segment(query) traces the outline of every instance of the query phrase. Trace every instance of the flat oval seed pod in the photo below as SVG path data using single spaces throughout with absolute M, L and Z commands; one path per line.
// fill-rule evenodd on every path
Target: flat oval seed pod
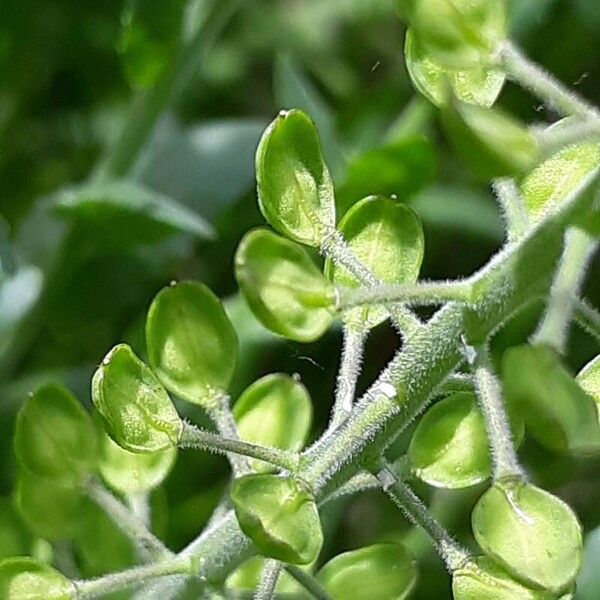
M 582 555 L 582 533 L 577 518 L 568 505 L 558 498 L 543 490 L 521 480 L 504 480 L 496 483 L 486 491 L 475 506 L 472 516 L 473 532 L 478 543 L 486 554 L 504 567 L 516 578 L 527 584 L 543 588 L 554 593 L 563 592 L 573 583 L 581 567 Z
M 204 405 L 211 402 L 215 395 L 223 393 L 229 387 L 235 368 L 238 346 L 237 337 L 220 301 L 208 287 L 196 282 L 186 281 L 163 289 L 154 299 L 148 312 L 146 324 L 146 336 L 149 363 L 161 383 L 172 393 L 189 402 Z
M 392 543 L 381 543 L 365 547 L 338 555 L 325 564 L 317 574 L 317 579 L 334 600 L 346 600 L 350 598 L 354 600 L 403 600 L 409 597 L 416 586 L 417 578 L 417 569 L 415 560 L 408 550 L 400 544 Z
M 235 259 L 235 273 L 240 288 L 253 313 L 265 327 L 289 339 L 304 342 L 315 341 L 328 329 L 333 319 L 335 299 L 335 290 L 302 247 L 279 236 L 266 229 L 255 229 L 246 234 L 239 245 Z
M 414 30 L 424 48 L 441 64 L 454 68 L 467 68 L 489 64 L 498 45 L 507 36 L 506 9 L 504 0 L 399 0 L 399 5 L 403 14 Z
M 554 210 L 560 206 L 561 202 L 571 194 L 584 179 L 600 166 L 600 144 L 594 143 L 569 146 L 560 150 L 538 166 L 529 174 L 525 177 L 521 185 L 521 191 L 526 211 L 532 223 L 538 222 Z
M 76 597 L 76 590 L 74 584 L 53 568 L 34 559 L 18 557 L 0 560 L 0 597 L 4 600 L 71 600 Z
M 233 414 L 240 439 L 256 444 L 297 452 L 304 447 L 311 427 L 313 410 L 309 394 L 305 387 L 298 381 L 288 375 L 278 373 L 265 376 L 252 384 L 245 390 L 233 407 Z M 262 461 L 252 461 L 256 470 L 268 470 L 271 468 Z
M 88 506 L 86 498 L 80 489 L 58 484 L 52 481 L 40 479 L 24 472 L 19 475 L 16 491 L 16 505 L 23 519 L 34 534 L 49 541 L 68 540 L 73 539 L 77 533 L 81 525 L 82 516 Z
M 437 62 L 420 46 L 412 29 L 409 29 L 406 34 L 405 49 L 405 58 L 408 71 L 413 83 L 417 90 L 436 106 L 443 107 L 450 101 L 449 92 L 453 93 L 454 97 L 463 102 L 489 108 L 494 104 L 502 89 L 505 81 L 505 75 L 502 71 L 483 65 L 476 65 L 469 69 L 458 70 L 442 66 Z
M 458 489 L 475 485 L 489 478 L 491 474 L 491 463 L 489 455 L 489 445 L 483 417 L 479 408 L 475 394 L 466 392 L 454 394 L 434 404 L 421 419 L 412 437 L 408 451 L 408 457 L 412 468 L 418 478 L 436 487 Z M 521 421 L 513 417 L 511 422 L 515 439 L 523 439 L 523 425 Z
M 512 578 L 509 574 L 487 557 L 478 557 L 475 562 L 457 570 L 452 575 L 452 587 L 454 600 L 553 600 L 555 596 L 542 590 L 535 590 L 527 587 Z
M 133 352 L 129 346 L 121 344 L 114 347 L 107 355 L 94 375 L 92 382 L 92 399 L 103 420 L 107 432 L 115 442 L 125 449 L 134 452 L 157 452 L 177 445 L 182 431 L 183 425 L 167 393 L 154 374 Z
M 28 398 L 18 415 L 14 442 L 15 452 L 20 463 L 29 471 L 38 477 L 74 486 L 83 480 L 96 468 L 97 454 L 97 442 L 95 432 L 91 418 L 74 396 L 61 386 L 50 384 L 40 388 Z
M 99 471 L 106 484 L 116 491 L 124 495 L 135 495 L 149 492 L 162 484 L 174 465 L 177 454 L 177 448 L 168 448 L 158 452 L 142 454 L 129 452 L 118 445 L 102 430 L 99 434 L 100 442 Z
M 322 154 L 321 145 L 315 125 L 306 114 L 299 110 L 281 111 L 265 132 L 257 148 L 256 161 L 256 171 L 259 206 L 268 223 L 287 238 L 318 248 L 327 234 L 335 225 L 335 206 L 333 184 Z
M 598 355 L 583 368 L 576 376 L 576 381 L 581 388 L 596 402 L 596 407 L 600 412 L 600 355 Z
M 232 485 L 230 495 L 241 529 L 255 543 L 262 555 L 293 564 L 307 564 L 313 561 L 319 554 L 323 541 L 320 519 L 314 498 L 295 479 L 269 474 L 252 474 L 236 479 Z
M 421 223 L 415 212 L 405 205 L 391 199 L 377 196 L 370 196 L 360 201 L 349 210 L 339 224 L 338 227 L 356 257 L 382 281 L 386 283 L 414 283 L 418 277 L 424 254 L 424 237 Z M 383 307 L 361 307 L 345 312 L 344 319 L 347 324 L 358 329 L 371 329 L 386 319 L 387 313 Z M 356 287 L 361 284 L 342 268 L 338 268 L 328 259 L 325 265 L 325 273 L 337 286 Z
M 507 399 L 516 406 L 520 407 L 527 428 L 539 443 L 556 452 L 587 455 L 594 455 L 600 453 L 600 426 L 596 404 L 565 368 L 553 350 L 544 346 L 523 345 L 507 349 L 503 357 L 503 387 Z
M 527 128 L 510 116 L 497 110 L 456 101 L 442 111 L 443 124 L 452 142 L 463 160 L 474 173 L 487 181 L 499 177 L 517 175 L 531 169 L 539 159 L 540 153 L 536 140 Z

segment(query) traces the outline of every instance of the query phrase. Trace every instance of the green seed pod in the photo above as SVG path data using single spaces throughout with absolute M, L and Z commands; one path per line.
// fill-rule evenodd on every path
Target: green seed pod
M 15 452 L 22 466 L 36 476 L 74 486 L 81 482 L 96 469 L 97 457 L 97 442 L 94 428 L 90 417 L 75 398 L 61 386 L 50 384 L 40 388 L 28 398 L 18 415 L 14 442 Z
M 600 411 L 600 354 L 593 359 L 577 374 L 576 381 L 581 388 L 592 398 L 593 398 L 596 404 L 596 408 Z
M 506 8 L 503 0 L 397 0 L 401 13 L 411 26 L 423 47 L 439 63 L 452 68 L 467 68 L 489 64 L 500 43 L 506 38 Z
M 487 181 L 499 177 L 516 175 L 531 169 L 539 158 L 539 149 L 535 138 L 522 124 L 500 111 L 455 101 L 442 112 L 442 120 L 449 137 L 464 161 L 473 172 Z
M 323 566 L 317 574 L 317 578 L 334 600 L 346 600 L 350 598 L 354 600 L 402 600 L 409 597 L 414 589 L 417 581 L 417 570 L 415 560 L 403 545 L 395 543 L 381 543 L 365 547 L 338 555 Z
M 123 495 L 135 495 L 147 493 L 159 486 L 167 476 L 174 464 L 177 454 L 177 448 L 168 448 L 162 451 L 144 454 L 135 453 L 125 450 L 111 440 L 111 438 L 102 430 L 99 435 L 100 443 L 99 471 L 104 481 L 113 489 Z
M 454 600 L 552 600 L 555 596 L 545 591 L 531 589 L 514 580 L 506 572 L 487 557 L 479 557 L 474 564 L 470 564 L 455 571 L 452 575 L 452 587 Z
M 297 452 L 304 447 L 311 427 L 313 410 L 309 394 L 305 387 L 297 380 L 285 374 L 272 374 L 259 379 L 247 388 L 234 405 L 233 414 L 239 435 L 242 440 L 256 444 Z M 268 470 L 271 468 L 262 461 L 252 461 L 255 470 Z
M 524 179 L 521 185 L 521 191 L 526 211 L 532 223 L 538 222 L 548 214 L 557 209 L 560 205 L 600 164 L 600 144 L 594 143 L 569 146 L 560 150 L 538 166 L 528 175 Z
M 4 600 L 70 600 L 76 597 L 76 590 L 74 584 L 53 568 L 34 559 L 17 557 L 0 560 L 0 597 Z
M 491 463 L 489 453 L 489 445 L 483 417 L 477 403 L 475 394 L 467 392 L 452 395 L 436 403 L 420 420 L 411 440 L 408 452 L 409 461 L 417 477 L 433 486 L 451 489 L 457 489 L 475 485 L 489 478 L 491 474 Z M 515 439 L 523 439 L 523 423 L 513 417 L 511 422 Z
M 34 534 L 49 541 L 68 540 L 73 539 L 80 527 L 82 516 L 88 507 L 87 501 L 81 490 L 70 486 L 61 485 L 51 481 L 37 478 L 25 473 L 21 473 L 16 488 L 16 505 L 23 519 Z
M 326 236 L 335 226 L 335 204 L 332 180 L 322 155 L 320 140 L 314 124 L 307 115 L 297 109 L 281 112 L 266 130 L 259 144 L 256 157 L 256 170 L 259 206 L 268 222 L 283 235 L 303 244 L 319 247 Z
M 255 544 L 263 555 L 293 564 L 307 564 L 313 561 L 319 554 L 323 541 L 320 519 L 314 498 L 295 479 L 269 474 L 255 474 L 242 477 L 233 482 L 230 495 L 240 527 Z
M 341 221 L 338 227 L 356 257 L 384 283 L 414 283 L 418 277 L 424 254 L 424 238 L 422 226 L 418 217 L 413 210 L 401 203 L 384 197 L 370 196 L 360 201 L 349 210 Z M 344 319 L 349 326 L 359 329 L 371 329 L 386 319 L 387 313 L 383 307 L 361 307 L 345 312 Z M 328 259 L 325 265 L 325 273 L 337 286 L 356 287 L 361 284 L 343 269 L 335 267 L 332 261 Z
M 519 407 L 524 417 L 526 426 L 537 441 L 555 452 L 588 455 L 600 453 L 600 427 L 596 403 L 573 378 L 569 372 L 563 367 L 559 358 L 552 349 L 544 346 L 523 345 L 507 349 L 503 357 L 503 384 L 505 395 L 510 402 Z
M 107 432 L 116 443 L 126 450 L 142 453 L 155 452 L 177 446 L 183 426 L 170 398 L 154 374 L 133 352 L 129 346 L 121 344 L 114 347 L 107 355 L 94 375 L 92 382 L 92 396 L 95 406 L 102 417 Z
M 239 245 L 235 259 L 235 267 L 236 277 L 241 290 L 253 313 L 263 325 L 286 338 L 302 342 L 310 342 L 320 337 L 329 327 L 333 319 L 335 300 L 335 290 L 316 266 L 306 251 L 300 246 L 265 229 L 255 229 L 246 234 Z
M 527 584 L 543 588 L 554 593 L 562 592 L 573 583 L 580 569 L 582 558 L 582 532 L 576 516 L 567 504 L 549 493 L 521 480 L 505 480 L 496 483 L 486 491 L 475 506 L 472 516 L 473 532 L 478 543 L 485 553 L 505 568 L 515 577 Z
M 237 337 L 220 301 L 209 288 L 199 283 L 187 281 L 165 288 L 156 296 L 149 309 L 146 324 L 146 335 L 149 362 L 156 375 L 167 389 L 188 402 L 203 405 L 211 402 L 215 395 L 221 394 L 229 387 L 235 368 L 238 346 Z
M 505 81 L 505 74 L 500 70 L 488 66 L 476 65 L 469 69 L 453 69 L 442 65 L 432 58 L 420 45 L 412 29 L 409 29 L 406 34 L 405 51 L 405 58 L 408 71 L 414 85 L 428 100 L 438 107 L 444 107 L 451 101 L 452 95 L 459 101 L 488 108 L 494 104 L 502 89 Z
M 233 597 L 250 595 L 257 590 L 260 584 L 262 572 L 265 565 L 266 559 L 260 556 L 254 556 L 243 563 L 227 577 L 225 584 L 225 589 L 233 591 Z M 282 600 L 313 600 L 313 596 L 306 591 L 302 586 L 284 570 L 279 576 L 276 587 L 276 593 L 281 595 Z M 303 569 L 310 569 L 310 565 L 306 565 Z

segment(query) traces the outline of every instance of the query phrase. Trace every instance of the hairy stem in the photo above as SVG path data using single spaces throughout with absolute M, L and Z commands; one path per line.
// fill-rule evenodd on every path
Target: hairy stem
M 509 77 L 522 86 L 529 90 L 535 95 L 546 102 L 564 116 L 574 115 L 584 119 L 600 119 L 600 114 L 595 107 L 569 90 L 553 76 L 536 64 L 531 62 L 512 42 L 508 41 L 502 46 L 499 58 L 501 65 Z
M 518 240 L 526 233 L 529 227 L 529 219 L 524 206 L 523 200 L 515 180 L 510 178 L 502 178 L 493 182 L 493 188 L 496 196 L 500 203 L 507 227 L 508 241 L 511 242 Z
M 377 286 L 381 283 L 373 273 L 359 261 L 341 235 L 338 231 L 333 231 L 326 239 L 322 245 L 321 250 L 322 254 L 331 260 L 335 265 L 345 269 L 360 282 L 365 285 L 371 287 Z M 422 325 L 421 321 L 407 308 L 400 305 L 386 306 L 395 325 L 402 335 L 409 336 Z
M 87 494 L 114 522 L 134 543 L 138 547 L 143 558 L 154 560 L 161 560 L 173 556 L 172 552 L 166 548 L 162 542 L 148 530 L 144 522 L 135 515 L 96 480 L 92 479 L 87 483 L 85 490 Z
M 581 299 L 576 305 L 574 315 L 576 321 L 583 330 L 600 342 L 600 312 L 588 303 L 585 299 Z
M 179 447 L 199 448 L 207 451 L 225 454 L 231 453 L 264 461 L 276 466 L 294 472 L 298 469 L 299 458 L 297 454 L 274 448 L 260 446 L 234 439 L 224 438 L 211 432 L 206 431 L 186 422 L 179 442 Z
M 148 494 L 144 492 L 143 493 L 127 495 L 125 500 L 132 514 L 142 523 L 147 527 L 149 527 L 151 519 L 151 514 Z
M 576 227 L 572 227 L 565 233 L 564 249 L 552 285 L 545 313 L 532 339 L 535 343 L 544 344 L 562 354 L 566 350 L 569 328 L 582 284 L 590 261 L 599 243 L 590 234 Z
M 332 598 L 316 579 L 308 573 L 295 565 L 286 565 L 285 570 L 305 589 L 317 600 L 333 600 Z
M 124 590 L 144 583 L 151 579 L 180 574 L 193 575 L 198 568 L 190 558 L 175 557 L 150 564 L 137 567 L 124 571 L 85 581 L 75 581 L 76 595 L 73 600 L 85 600 L 98 597 L 113 592 Z
M 462 567 L 469 558 L 469 553 L 461 547 L 433 516 L 408 485 L 398 479 L 387 465 L 378 474 L 383 490 L 413 524 L 422 528 L 432 539 L 449 572 Z
M 259 585 L 253 597 L 253 600 L 271 600 L 275 598 L 275 589 L 280 575 L 283 569 L 283 564 L 277 560 L 271 559 L 266 560 L 262 571 Z
M 600 141 L 600 119 L 588 119 L 584 120 L 578 120 L 572 123 L 564 123 L 550 127 L 544 127 L 540 130 L 534 129 L 534 134 L 544 155 L 548 156 L 569 145 L 592 141 Z
M 484 417 L 492 461 L 494 480 L 512 476 L 523 477 L 524 475 L 517 458 L 508 416 L 503 401 L 500 384 L 492 369 L 486 346 L 477 349 L 475 361 L 473 367 L 478 400 Z
M 226 438 L 239 441 L 239 437 L 236 425 L 230 407 L 230 397 L 224 394 L 218 394 L 212 400 L 206 408 L 207 412 L 214 423 L 220 435 Z M 236 454 L 227 454 L 235 477 L 251 472 L 252 470 L 247 456 Z
M 346 324 L 344 331 L 343 347 L 341 357 L 341 363 L 337 378 L 336 392 L 334 405 L 329 428 L 334 429 L 345 420 L 352 410 L 356 389 L 357 380 L 359 376 L 366 335 L 365 331 L 350 327 Z
M 468 281 L 444 281 L 442 282 L 421 282 L 414 284 L 387 284 L 364 288 L 338 288 L 338 297 L 337 308 L 342 311 L 361 306 L 376 304 L 384 304 L 398 302 L 414 304 L 440 304 L 448 301 L 466 303 L 471 301 L 473 290 L 472 284 Z

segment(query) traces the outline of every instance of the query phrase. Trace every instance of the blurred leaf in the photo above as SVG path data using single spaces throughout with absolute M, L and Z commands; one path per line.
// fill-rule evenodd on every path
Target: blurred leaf
M 23 556 L 30 553 L 32 543 L 31 536 L 24 526 L 23 522 L 13 507 L 11 501 L 7 498 L 0 498 L 0 559 L 13 556 Z
M 89 184 L 66 192 L 57 198 L 56 205 L 59 212 L 87 224 L 92 233 L 98 233 L 101 238 L 106 238 L 126 247 L 138 243 L 152 243 L 173 233 L 188 233 L 200 238 L 209 238 L 213 236 L 212 228 L 206 221 L 194 212 L 165 196 L 131 181 L 123 181 Z
M 289 55 L 277 54 L 274 65 L 274 94 L 277 108 L 285 110 L 299 109 L 308 114 L 315 124 L 319 133 L 325 159 L 334 180 L 338 180 L 343 172 L 345 160 L 340 151 L 341 146 L 336 130 L 333 114 L 312 83 L 305 77 L 300 68 Z
M 600 596 L 600 527 L 588 533 L 585 539 L 582 567 L 577 580 L 577 600 L 597 600 Z
M 253 118 L 212 121 L 197 125 L 182 127 L 172 118 L 165 118 L 160 124 L 135 168 L 133 176 L 144 184 L 188 206 L 207 219 L 212 219 L 224 208 L 252 188 L 254 181 L 254 152 L 267 122 Z
M 17 268 L 15 255 L 9 241 L 9 227 L 7 222 L 0 216 L 0 283 L 6 278 L 16 273 Z

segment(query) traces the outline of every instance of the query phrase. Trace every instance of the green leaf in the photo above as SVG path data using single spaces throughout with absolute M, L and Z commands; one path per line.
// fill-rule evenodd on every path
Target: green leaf
M 301 383 L 289 375 L 277 373 L 265 376 L 251 384 L 243 393 L 233 407 L 233 414 L 239 435 L 242 440 L 256 444 L 296 452 L 303 448 L 307 440 L 312 421 L 313 409 L 308 391 Z M 254 470 L 269 470 L 269 467 L 260 461 L 253 461 Z
M 168 197 L 132 181 L 123 180 L 119 181 L 86 184 L 68 191 L 57 197 L 56 208 L 61 214 L 74 218 L 89 227 L 92 234 L 104 242 L 126 247 L 137 244 L 150 244 L 176 233 L 188 233 L 200 239 L 212 238 L 214 234 L 212 227 L 196 213 Z
M 494 104 L 502 89 L 505 81 L 505 75 L 501 70 L 485 65 L 475 65 L 469 69 L 453 69 L 439 63 L 433 58 L 421 47 L 413 30 L 409 29 L 406 34 L 405 51 L 405 56 L 408 72 L 416 89 L 437 107 L 445 107 L 451 100 L 450 92 L 454 97 L 463 102 L 488 108 Z
M 506 350 L 503 359 L 503 382 L 505 395 L 510 402 L 519 407 L 524 417 L 527 428 L 538 441 L 548 448 L 557 452 L 589 455 L 600 453 L 600 426 L 596 404 L 591 396 L 586 393 L 563 366 L 554 351 L 547 347 L 523 345 Z
M 555 596 L 544 591 L 531 589 L 514 580 L 502 568 L 486 557 L 478 557 L 475 562 L 456 570 L 452 575 L 452 587 L 454 600 L 552 600 Z
M 463 160 L 475 174 L 487 181 L 499 177 L 516 175 L 531 169 L 539 158 L 539 149 L 533 135 L 521 124 L 508 115 L 498 110 L 455 101 L 451 105 L 442 111 L 442 120 L 449 137 Z
M 521 185 L 521 190 L 525 208 L 532 223 L 537 222 L 558 208 L 563 201 L 600 165 L 600 144 L 588 143 L 584 144 L 569 146 L 560 150 L 538 166 L 529 174 L 525 177 Z
M 177 454 L 177 448 L 169 448 L 158 452 L 143 454 L 129 452 L 113 442 L 107 434 L 101 431 L 99 435 L 100 442 L 99 465 L 100 474 L 106 483 L 113 489 L 123 495 L 134 495 L 147 493 L 162 484 L 174 465 Z
M 245 235 L 238 248 L 235 259 L 235 273 L 240 288 L 253 313 L 265 327 L 289 339 L 304 342 L 312 341 L 320 337 L 329 327 L 333 319 L 335 298 L 335 290 L 316 266 L 304 248 L 265 229 L 254 229 Z
M 350 598 L 354 600 L 403 600 L 410 596 L 417 584 L 417 569 L 415 560 L 403 545 L 394 543 L 380 543 L 343 553 L 335 557 L 325 564 L 317 574 L 317 578 L 334 600 L 346 600 Z
M 439 63 L 452 68 L 467 68 L 489 64 L 492 60 L 498 44 L 506 39 L 506 9 L 504 0 L 396 0 L 404 17 L 411 26 L 420 44 Z
M 38 477 L 73 486 L 82 482 L 95 470 L 97 463 L 97 443 L 96 434 L 90 417 L 75 398 L 62 386 L 50 384 L 40 388 L 28 398 L 18 415 L 14 442 L 15 452 L 21 465 Z
M 313 497 L 300 483 L 289 477 L 267 474 L 252 474 L 239 478 L 232 483 L 230 495 L 240 527 L 256 545 L 263 555 L 293 564 L 308 564 L 318 556 L 323 542 L 323 538 L 317 506 Z
M 546 589 L 554 593 L 563 592 L 575 579 L 580 569 L 582 558 L 582 532 L 576 516 L 567 504 L 544 490 L 520 480 L 506 480 L 495 483 L 480 499 L 474 509 L 472 516 L 473 532 L 478 543 L 485 553 L 507 569 L 512 575 L 525 583 Z
M 156 375 L 167 389 L 188 402 L 205 406 L 217 395 L 228 389 L 235 369 L 238 346 L 237 337 L 220 301 L 207 286 L 196 282 L 186 281 L 165 288 L 157 294 L 149 309 L 146 322 L 146 336 L 149 362 Z
M 11 501 L 7 498 L 0 498 L 0 559 L 17 556 L 22 556 L 30 553 L 31 543 L 31 536 L 25 527 L 23 522 L 15 510 Z
M 372 196 L 362 200 L 350 209 L 338 225 L 339 229 L 355 255 L 377 278 L 386 283 L 414 283 L 418 277 L 424 254 L 424 239 L 423 230 L 419 219 L 412 209 L 401 203 L 387 198 Z M 347 311 L 343 318 L 351 327 L 371 329 L 379 324 L 387 318 L 387 311 L 380 307 L 369 308 L 365 307 Z M 325 273 L 336 285 L 348 287 L 357 287 L 361 284 L 342 268 L 336 268 L 331 260 L 326 260 Z
M 58 484 L 52 481 L 38 478 L 24 472 L 19 475 L 16 490 L 16 505 L 21 515 L 28 526 L 35 535 L 50 541 L 65 540 L 73 539 L 81 525 L 82 516 L 89 505 L 81 490 L 72 486 Z
M 451 489 L 458 489 L 475 485 L 489 478 L 491 474 L 491 463 L 489 455 L 489 445 L 483 416 L 478 406 L 475 394 L 467 392 L 452 395 L 438 402 L 428 410 L 419 422 L 411 440 L 408 452 L 409 461 L 417 477 L 433 486 Z M 523 437 L 523 424 L 513 417 L 512 421 L 514 438 L 518 440 Z
M 593 398 L 596 403 L 596 407 L 600 410 L 600 355 L 598 355 L 587 364 L 583 368 L 577 375 L 575 379 L 578 384 L 589 396 Z
M 76 597 L 76 590 L 74 584 L 53 568 L 34 559 L 18 557 L 0 560 L 0 597 L 4 600 L 71 600 Z
M 428 139 L 416 137 L 410 137 L 390 144 L 368 150 L 353 158 L 348 167 L 345 180 L 336 192 L 337 207 L 343 215 L 355 202 L 369 195 L 396 196 L 404 201 L 415 194 L 434 178 L 437 168 L 437 158 L 435 149 Z
M 329 172 L 322 156 L 320 140 L 315 126 L 308 116 L 299 110 L 281 111 L 269 126 L 260 141 L 256 157 L 256 171 L 259 206 L 267 221 L 279 232 L 295 241 L 312 246 L 319 247 L 325 237 L 335 225 L 335 207 L 333 186 Z
M 142 453 L 151 453 L 177 446 L 183 426 L 170 398 L 152 371 L 134 354 L 129 346 L 121 344 L 114 347 L 107 355 L 94 375 L 92 382 L 92 399 L 103 420 L 107 432 L 116 443 L 126 450 Z

